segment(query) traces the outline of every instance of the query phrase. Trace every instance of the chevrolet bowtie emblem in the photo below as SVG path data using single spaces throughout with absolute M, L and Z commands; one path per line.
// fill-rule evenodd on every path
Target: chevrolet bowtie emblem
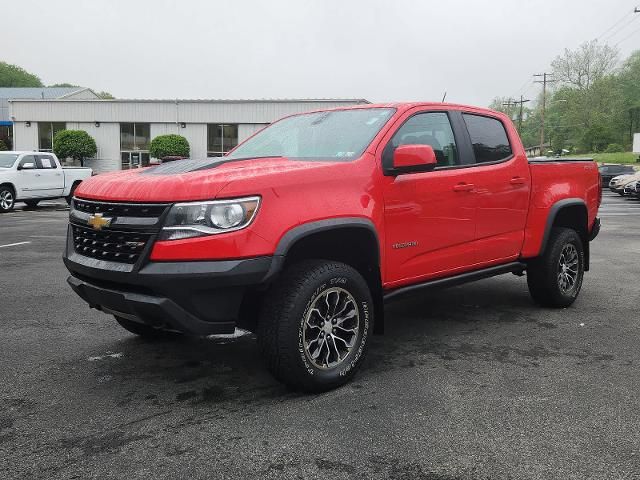
M 91 215 L 86 222 L 95 230 L 100 230 L 104 227 L 108 227 L 112 222 L 112 218 L 103 217 L 102 213 L 96 213 L 95 215 Z

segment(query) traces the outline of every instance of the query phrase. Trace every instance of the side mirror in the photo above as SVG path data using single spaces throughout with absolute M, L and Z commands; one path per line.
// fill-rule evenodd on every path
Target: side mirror
M 18 170 L 34 169 L 35 168 L 35 164 L 32 162 L 28 162 L 18 166 Z
M 414 172 L 424 172 L 433 170 L 437 164 L 436 156 L 432 146 L 428 145 L 401 145 L 395 149 L 393 157 L 393 168 L 396 174 Z

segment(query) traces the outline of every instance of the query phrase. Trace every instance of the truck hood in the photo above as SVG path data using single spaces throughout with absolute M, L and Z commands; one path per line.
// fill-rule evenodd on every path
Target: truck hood
M 131 202 L 166 202 L 208 200 L 215 199 L 222 190 L 231 183 L 241 182 L 246 185 L 247 193 L 259 194 L 262 189 L 273 187 L 282 180 L 303 171 L 308 179 L 308 170 L 333 170 L 340 167 L 341 162 L 313 161 L 304 161 L 280 157 L 249 159 L 181 160 L 147 168 L 96 175 L 82 182 L 75 192 L 76 196 L 86 199 Z

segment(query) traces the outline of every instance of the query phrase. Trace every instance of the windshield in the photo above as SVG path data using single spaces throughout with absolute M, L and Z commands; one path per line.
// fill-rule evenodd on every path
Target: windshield
M 358 109 L 326 111 L 292 116 L 272 124 L 238 147 L 226 157 L 230 159 L 264 157 L 285 157 L 309 160 L 349 161 L 359 157 L 383 126 L 393 114 L 395 110 L 391 108 L 366 108 Z
M 0 153 L 0 168 L 11 168 L 16 160 L 18 156 L 18 154 L 6 153 Z

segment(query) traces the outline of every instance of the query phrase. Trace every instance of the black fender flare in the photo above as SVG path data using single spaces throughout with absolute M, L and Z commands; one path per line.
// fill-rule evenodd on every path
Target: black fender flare
M 374 224 L 370 219 L 359 217 L 339 217 L 335 218 L 313 221 L 304 223 L 293 228 L 286 232 L 279 241 L 275 250 L 272 263 L 268 273 L 265 279 L 271 280 L 279 274 L 284 267 L 286 256 L 289 251 L 294 244 L 304 238 L 317 233 L 346 228 L 360 228 L 368 230 L 374 237 L 377 247 L 377 267 L 380 277 L 381 265 L 381 252 L 379 236 Z M 383 333 L 384 323 L 384 310 L 382 286 L 382 279 L 378 278 L 377 281 L 378 286 L 371 292 L 374 300 L 375 318 L 374 329 L 374 333 Z
M 539 256 L 543 255 L 546 249 L 551 231 L 556 218 L 560 211 L 565 208 L 575 206 L 579 206 L 584 207 L 585 211 L 588 212 L 587 206 L 584 200 L 580 198 L 569 198 L 560 200 L 552 205 L 549 211 L 546 222 L 542 241 L 539 252 Z M 584 245 L 583 245 L 585 257 L 585 271 L 589 271 L 589 260 L 590 256 L 588 236 L 588 224 L 586 228 Z
M 380 260 L 380 254 L 378 234 L 372 221 L 366 218 L 354 217 L 340 217 L 337 218 L 313 221 L 299 225 L 291 229 L 281 238 L 275 251 L 275 255 L 285 256 L 291 246 L 301 239 L 316 233 L 343 228 L 364 228 L 370 231 L 374 236 L 378 245 L 378 263 Z

